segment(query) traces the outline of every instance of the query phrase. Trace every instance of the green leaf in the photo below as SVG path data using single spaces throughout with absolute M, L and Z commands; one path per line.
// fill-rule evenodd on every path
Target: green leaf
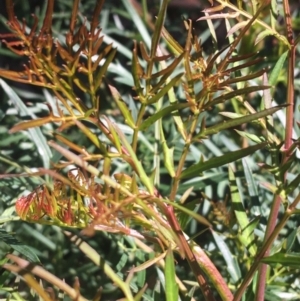
M 142 131 L 146 129 L 158 120 L 173 112 L 177 110 L 180 110 L 186 108 L 190 106 L 190 104 L 186 103 L 178 104 L 178 103 L 166 107 L 162 109 L 150 117 L 145 120 L 141 125 L 139 129 Z
M 173 252 L 171 249 L 169 249 L 166 256 L 165 261 L 165 270 L 164 268 L 165 276 L 165 287 L 166 301 L 178 301 L 179 296 L 178 293 L 178 286 L 176 282 L 175 275 L 176 275 L 175 268 Z
M 287 253 L 279 252 L 264 258 L 261 261 L 270 265 L 275 264 L 280 264 L 287 267 L 295 268 L 299 268 L 300 266 L 300 253 Z
M 155 23 L 155 28 L 154 33 L 152 37 L 151 46 L 150 57 L 153 58 L 156 56 L 157 47 L 158 45 L 161 34 L 162 29 L 167 8 L 168 2 L 167 0 L 163 0 L 161 3 L 161 5 L 159 11 L 158 16 Z
M 162 29 L 162 36 L 165 40 L 172 53 L 179 56 L 184 52 L 184 49 L 182 47 L 173 37 L 166 29 L 164 26 Z
M 270 86 L 250 86 L 252 87 L 248 87 L 241 89 L 235 90 L 231 92 L 227 93 L 215 98 L 211 101 L 207 102 L 204 108 L 208 108 L 225 101 L 236 97 L 239 96 L 255 92 L 270 88 Z
M 173 78 L 156 94 L 149 99 L 147 101 L 147 105 L 149 105 L 155 103 L 166 94 L 167 94 L 169 90 L 175 86 L 181 78 L 183 74 L 184 73 L 181 73 L 179 74 Z
M 135 124 L 133 118 L 129 109 L 125 102 L 122 99 L 119 93 L 116 88 L 110 85 L 109 84 L 109 88 L 113 96 L 113 97 L 117 104 L 119 108 L 122 113 L 125 120 L 126 125 L 127 124 L 133 129 L 135 128 Z
M 254 114 L 250 114 L 242 117 L 235 118 L 231 120 L 222 122 L 221 124 L 218 124 L 205 129 L 205 130 L 196 135 L 194 139 L 198 139 L 200 137 L 205 137 L 209 135 L 215 134 L 221 131 L 222 130 L 238 126 L 242 124 L 251 122 L 260 118 L 262 118 L 275 113 L 277 111 L 281 109 L 284 105 L 282 106 L 278 106 L 268 109 L 262 111 Z
M 184 170 L 179 178 L 182 179 L 196 176 L 205 171 L 214 168 L 227 164 L 240 159 L 254 153 L 257 150 L 264 148 L 267 144 L 266 142 L 260 144 L 236 151 L 230 152 L 224 155 L 218 157 L 214 157 L 210 159 L 205 162 L 200 162 Z
M 21 242 L 15 237 L 7 232 L 3 229 L 0 229 L 0 240 L 8 245 L 13 249 L 18 252 L 22 255 L 28 258 L 29 261 L 35 263 L 40 263 L 40 261 L 38 257 L 30 247 L 26 245 Z
M 267 36 L 272 35 L 273 35 L 273 32 L 267 29 L 263 31 L 258 34 L 255 40 L 255 45 L 257 44 Z
M 256 135 L 255 134 L 251 134 L 247 132 L 236 130 L 235 130 L 239 135 L 243 137 L 251 140 L 252 141 L 256 143 L 260 143 L 264 141 L 263 137 L 259 137 Z
M 256 247 L 254 244 L 254 240 L 253 229 L 251 229 L 249 221 L 247 215 L 246 211 L 242 202 L 234 174 L 234 173 L 231 167 L 229 166 L 228 170 L 229 176 L 229 183 L 231 194 L 232 203 L 232 207 L 236 216 L 237 221 L 240 227 L 241 231 L 239 238 L 242 243 L 249 251 L 252 257 L 256 255 Z
M 259 200 L 257 186 L 258 186 L 253 176 L 253 174 L 251 168 L 250 168 L 246 158 L 244 158 L 243 160 L 242 158 L 243 169 L 245 176 L 248 192 L 251 198 L 251 211 L 256 215 L 254 216 L 262 215 L 260 202 Z
M 275 85 L 278 79 L 284 63 L 287 57 L 288 53 L 288 51 L 285 51 L 280 57 L 276 63 L 270 75 L 269 79 L 269 83 L 271 86 Z
M 297 236 L 298 230 L 296 227 L 288 236 L 286 240 L 286 251 L 288 254 L 291 250 L 293 246 Z

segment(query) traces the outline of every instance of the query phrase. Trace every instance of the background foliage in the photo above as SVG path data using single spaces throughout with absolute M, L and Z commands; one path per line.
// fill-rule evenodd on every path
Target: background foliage
M 234 50 L 237 56 L 256 54 L 249 59 L 255 61 L 245 67 L 224 75 L 224 81 L 254 74 L 253 78 L 246 78 L 244 87 L 241 80 L 229 82 L 238 91 L 252 86 L 256 88 L 206 107 L 200 116 L 195 138 L 184 163 L 186 175 L 182 177 L 176 194 L 176 201 L 183 200 L 184 206 L 202 216 L 213 226 L 209 229 L 203 224 L 178 210 L 177 215 L 183 230 L 204 249 L 233 292 L 237 290 L 251 266 L 256 250 L 246 249 L 239 217 L 235 211 L 234 202 L 242 203 L 253 233 L 253 246 L 258 249 L 262 246 L 275 193 L 287 192 L 286 200 L 292 203 L 298 194 L 299 170 L 298 151 L 294 151 L 290 165 L 274 166 L 274 155 L 279 163 L 283 155 L 281 142 L 285 141 L 286 116 L 284 109 L 280 108 L 272 113 L 274 118 L 272 127 L 262 126 L 262 118 L 224 128 L 213 128 L 212 132 L 204 131 L 215 125 L 222 125 L 223 121 L 248 115 L 249 111 L 244 102 L 251 104 L 254 113 L 267 109 L 267 99 L 272 98 L 272 106 L 286 104 L 289 85 L 286 46 L 281 39 L 267 32 L 262 36 L 263 28 L 255 23 L 241 38 Z M 4 263 L 6 253 L 14 251 L 32 261 L 40 261 L 44 268 L 76 289 L 80 281 L 80 294 L 88 299 L 95 298 L 96 292 L 102 287 L 102 300 L 116 300 L 124 296 L 122 291 L 113 284 L 111 279 L 65 236 L 63 227 L 20 221 L 14 213 L 16 200 L 32 191 L 45 182 L 51 182 L 51 176 L 43 177 L 2 177 L 0 181 L 1 236 L 5 244 L 1 244 L 0 253 Z M 141 48 L 134 47 L 134 40 L 143 42 L 149 51 L 155 22 L 160 6 L 159 1 L 106 1 L 100 15 L 100 25 L 104 38 L 101 51 L 111 43 L 117 50 L 98 91 L 99 103 L 99 113 L 108 116 L 129 138 L 133 136 L 108 86 L 114 85 L 136 120 L 139 108 L 137 82 L 133 76 L 135 64 L 132 60 L 134 48 L 139 56 L 141 68 L 146 70 L 147 66 Z M 11 134 L 9 130 L 21 121 L 40 118 L 48 116 L 49 110 L 45 103 L 56 105 L 56 99 L 48 88 L 34 86 L 1 78 L 0 137 L 0 170 L 3 175 L 33 171 L 40 167 L 49 168 L 63 158 L 62 154 L 48 147 L 47 141 L 57 137 L 58 123 L 47 123 L 40 127 Z M 201 41 L 203 59 L 207 60 L 233 42 L 242 29 L 233 27 L 244 20 L 241 16 L 232 19 L 219 17 L 212 23 L 208 20 L 196 20 L 205 15 L 200 11 L 211 8 L 209 3 L 187 2 L 186 7 L 179 7 L 171 0 L 163 25 L 183 49 L 187 42 L 187 19 L 191 18 L 195 34 Z M 265 300 L 296 300 L 300 299 L 299 268 L 299 218 L 296 213 L 287 222 L 281 230 L 271 250 L 277 256 L 268 258 L 273 270 L 268 272 Z M 138 266 L 155 256 L 140 246 L 129 236 L 97 230 L 87 241 L 123 280 L 133 266 Z M 146 125 L 139 137 L 136 153 L 148 175 L 156 175 L 155 185 L 162 196 L 172 196 L 172 179 L 168 168 L 160 162 L 164 161 L 162 145 L 157 146 L 155 127 Z M 136 273 L 131 283 L 131 290 L 136 293 L 147 283 L 147 288 L 144 294 L 144 300 L 166 300 L 163 268 L 153 265 L 145 270 Z M 17 277 L 2 268 L 1 281 L 1 298 L 23 299 L 34 299 L 38 298 Z M 61 43 L 65 43 L 64 33 L 69 29 L 72 6 L 71 1 L 55 1 L 51 34 Z M 204 300 L 188 263 L 175 253 L 176 275 L 186 285 L 188 292 L 181 295 L 182 300 Z M 178 165 L 186 145 L 174 122 L 174 111 L 163 117 L 163 127 L 167 145 L 174 150 L 174 166 Z M 37 17 L 41 28 L 48 4 L 37 1 L 15 1 L 14 11 L 19 20 L 25 17 L 27 26 L 31 28 L 34 23 L 33 12 Z M 268 141 L 271 132 L 276 137 L 272 146 L 259 148 L 249 156 L 234 162 L 230 167 L 235 173 L 228 178 L 228 165 L 218 164 L 215 158 Z M 273 4 L 273 16 L 267 8 L 260 13 L 259 19 L 275 28 L 278 33 L 285 37 L 285 20 L 282 14 L 282 3 Z M 0 69 L 21 71 L 29 58 L 13 54 L 3 43 L 0 52 Z M 97 148 L 77 126 L 69 126 L 64 131 L 64 136 L 91 154 L 97 153 Z M 295 105 L 293 131 L 293 140 L 297 146 L 299 134 L 299 60 L 296 59 L 294 73 Z M 96 2 L 91 0 L 80 3 L 78 25 L 91 20 Z M 185 104 L 189 91 L 187 87 L 190 82 L 173 82 L 177 103 Z M 298 2 L 290 2 L 293 29 L 296 37 L 299 32 L 300 15 Z M 111 173 L 131 173 L 131 169 L 121 159 L 111 164 Z M 190 129 L 192 122 L 190 107 L 180 108 L 179 116 L 185 121 L 184 128 Z M 256 275 L 243 300 L 255 300 Z M 90 95 L 75 87 L 75 94 L 86 104 L 92 103 Z M 8 15 L 2 10 L 0 34 L 9 32 L 6 23 Z M 108 138 L 94 125 L 89 125 L 91 131 L 107 144 Z M 145 107 L 145 120 L 157 111 L 156 102 Z M 187 169 L 201 161 L 209 161 L 211 165 L 200 170 Z M 184 64 L 178 64 L 172 74 L 172 78 L 185 73 Z M 287 202 L 280 207 L 278 222 L 284 218 Z M 163 51 L 174 52 L 166 43 L 167 38 L 160 41 Z M 200 93 L 203 85 L 194 78 L 196 92 Z M 242 5 L 253 16 L 250 0 Z M 231 28 L 235 36 L 224 37 Z M 81 229 L 70 229 L 72 233 L 80 234 Z M 221 88 L 213 95 L 224 95 Z M 273 168 L 284 168 L 277 175 Z M 285 172 L 287 181 L 278 179 Z M 267 73 L 268 79 L 263 80 L 262 73 Z M 161 168 L 154 168 L 159 160 Z M 238 196 L 233 193 L 235 187 L 238 191 Z M 241 61 L 247 62 L 247 57 L 242 57 Z M 295 51 L 299 56 L 299 45 Z M 272 89 L 265 89 L 270 84 Z

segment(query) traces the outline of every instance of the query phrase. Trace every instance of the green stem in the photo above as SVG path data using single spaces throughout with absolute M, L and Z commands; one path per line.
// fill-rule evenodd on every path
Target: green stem
M 185 145 L 177 167 L 175 176 L 173 182 L 171 191 L 169 199 L 174 201 L 175 199 L 180 180 L 180 176 L 184 167 L 184 165 L 186 158 L 188 154 L 189 148 L 192 140 L 193 134 L 195 131 L 198 124 L 198 115 L 194 115 L 191 127 L 190 132 L 187 136 L 186 143 Z

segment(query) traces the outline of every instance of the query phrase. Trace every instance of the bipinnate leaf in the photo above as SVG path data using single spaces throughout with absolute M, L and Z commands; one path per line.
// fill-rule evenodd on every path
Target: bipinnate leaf
M 300 253 L 289 253 L 279 252 L 264 258 L 261 261 L 270 265 L 275 265 L 280 264 L 283 266 L 289 267 L 292 268 L 297 268 L 297 270 L 300 266 Z
M 265 143 L 258 144 L 247 148 L 236 151 L 230 152 L 224 155 L 216 157 L 214 157 L 204 162 L 200 162 L 191 166 L 184 170 L 180 176 L 180 179 L 188 178 L 196 176 L 203 172 L 213 168 L 216 168 L 221 166 L 235 161 L 254 153 L 255 151 L 263 148 L 267 146 L 267 145 L 266 141 Z
M 179 298 L 178 291 L 178 286 L 176 282 L 175 275 L 176 275 L 175 268 L 173 252 L 171 249 L 169 249 L 166 256 L 165 261 L 165 271 L 164 269 L 165 275 L 165 289 L 166 301 L 178 301 L 178 296 Z
M 29 259 L 29 261 L 34 263 L 39 263 L 40 261 L 38 257 L 29 246 L 26 245 L 21 242 L 14 236 L 7 232 L 3 229 L 0 229 L 0 241 L 10 246 L 10 247 L 24 256 Z

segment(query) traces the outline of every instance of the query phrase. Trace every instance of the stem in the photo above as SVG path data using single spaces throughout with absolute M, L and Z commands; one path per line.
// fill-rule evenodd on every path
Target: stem
M 174 201 L 176 196 L 176 194 L 180 180 L 180 176 L 182 172 L 186 158 L 188 154 L 189 149 L 192 139 L 193 134 L 198 124 L 198 116 L 200 115 L 196 114 L 198 115 L 194 115 L 191 127 L 190 132 L 187 137 L 185 146 L 184 147 L 182 154 L 179 161 L 175 176 L 173 182 L 171 191 L 169 199 L 172 201 Z
M 141 106 L 138 115 L 136 124 L 136 128 L 134 130 L 132 142 L 132 148 L 136 153 L 138 139 L 139 127 L 141 124 L 142 123 L 144 114 L 146 109 L 146 105 L 145 104 L 141 104 Z
M 289 5 L 288 0 L 284 0 L 283 3 L 285 19 L 286 24 L 287 36 L 290 47 L 288 66 L 287 91 L 287 103 L 286 116 L 285 139 L 285 150 L 289 150 L 293 142 L 292 139 L 292 133 L 294 121 L 294 78 L 295 56 L 295 45 L 293 35 L 291 20 L 290 9 Z M 271 210 L 269 218 L 265 237 L 264 242 L 268 240 L 274 230 L 280 207 L 281 202 L 281 198 L 277 195 L 274 200 Z M 266 284 L 266 278 L 268 266 L 266 264 L 262 264 L 259 269 L 258 276 L 258 282 L 256 294 L 256 301 L 264 301 L 265 290 Z M 289 158 L 291 152 L 286 152 L 282 162 L 282 166 Z M 265 256 L 269 256 L 271 244 L 265 252 Z M 283 177 L 283 181 L 285 182 L 286 176 L 286 172 Z
M 215 301 L 215 299 L 204 274 L 197 262 L 196 258 L 191 249 L 185 238 L 180 226 L 175 216 L 173 207 L 171 206 L 166 206 L 166 216 L 170 224 L 170 226 L 179 238 L 181 245 L 184 251 L 184 255 L 185 255 L 192 271 L 195 276 L 196 277 L 202 292 L 204 296 L 206 301 Z

